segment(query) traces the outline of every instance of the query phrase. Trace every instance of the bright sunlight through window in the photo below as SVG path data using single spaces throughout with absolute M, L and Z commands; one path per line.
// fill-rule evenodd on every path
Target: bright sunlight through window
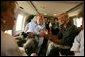
M 78 18 L 77 21 L 77 27 L 80 27 L 82 24 L 82 18 Z
M 19 14 L 17 18 L 16 29 L 16 31 L 22 30 L 22 25 L 23 19 L 23 15 Z

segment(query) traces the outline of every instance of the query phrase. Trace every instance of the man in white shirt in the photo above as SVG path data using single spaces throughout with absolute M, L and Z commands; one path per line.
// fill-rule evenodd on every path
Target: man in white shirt
M 44 16 L 34 16 L 34 18 L 31 21 L 30 23 L 27 24 L 26 28 L 25 28 L 26 30 L 25 31 L 27 33 L 27 32 L 30 32 L 36 35 L 39 35 L 40 34 L 40 30 L 44 29 L 45 27 L 44 21 L 43 18 Z M 40 48 L 43 42 L 43 38 L 41 37 L 38 38 L 38 37 L 35 37 L 36 40 L 37 40 L 38 43 L 39 43 L 38 46 L 39 48 L 38 48 L 38 53 L 40 51 Z M 24 45 L 26 45 L 25 43 Z M 27 29 L 27 28 L 29 28 Z M 29 41 L 29 40 L 28 40 Z M 33 42 L 33 41 L 32 42 Z
M 79 14 L 82 18 L 83 16 L 82 21 L 82 29 L 80 33 L 78 33 L 80 34 L 76 36 L 74 40 L 73 47 L 72 45 L 71 51 L 74 51 L 75 56 L 84 56 L 84 7 L 81 12 Z

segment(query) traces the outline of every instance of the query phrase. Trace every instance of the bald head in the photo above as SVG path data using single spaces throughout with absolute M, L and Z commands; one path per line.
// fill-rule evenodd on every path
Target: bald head
M 58 17 L 58 21 L 60 25 L 63 25 L 67 23 L 68 21 L 68 14 L 66 13 L 62 13 L 64 14 L 60 14 Z

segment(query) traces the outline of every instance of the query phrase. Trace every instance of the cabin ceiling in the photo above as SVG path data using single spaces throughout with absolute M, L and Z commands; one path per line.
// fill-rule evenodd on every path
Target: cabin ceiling
M 38 13 L 38 12 L 42 14 L 51 16 L 56 15 L 58 15 L 67 11 L 78 5 L 82 2 L 84 1 L 17 1 L 19 6 L 21 6 L 23 9 L 22 10 L 29 14 L 32 14 L 37 15 Z M 75 13 L 77 14 L 79 11 L 79 9 L 75 11 L 70 13 L 69 15 L 71 16 L 76 14 Z M 34 8 L 33 6 L 34 4 Z M 32 6 L 32 4 L 33 4 L 33 5 Z

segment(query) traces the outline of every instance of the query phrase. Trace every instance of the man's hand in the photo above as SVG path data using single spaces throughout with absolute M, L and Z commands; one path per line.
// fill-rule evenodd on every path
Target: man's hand
M 48 35 L 48 31 L 44 29 L 43 28 L 40 32 L 40 35 L 44 37 L 46 37 Z
M 64 42 L 60 39 L 58 39 L 58 37 L 54 35 L 50 34 L 47 34 L 49 33 L 45 30 L 41 30 L 41 31 L 40 35 L 44 37 L 45 38 L 46 38 L 51 41 L 55 43 L 55 44 L 59 44 L 62 45 L 63 43 Z

